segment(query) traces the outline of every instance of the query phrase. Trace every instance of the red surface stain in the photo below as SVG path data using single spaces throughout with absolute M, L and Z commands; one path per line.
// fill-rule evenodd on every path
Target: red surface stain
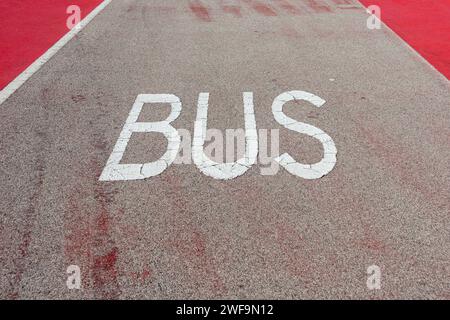
M 303 238 L 300 233 L 290 226 L 286 224 L 277 224 L 275 231 L 276 241 L 285 259 L 286 267 L 288 272 L 295 276 L 311 280 L 312 268 L 310 264 L 311 259 L 307 255 L 306 247 L 304 243 Z
M 332 0 L 333 3 L 337 5 L 350 5 L 354 4 L 353 0 Z
M 405 41 L 427 60 L 448 79 L 450 79 L 450 0 L 429 1 L 417 0 L 400 0 L 396 1 L 386 0 L 360 0 L 365 6 L 378 5 L 381 9 L 381 19 Z
M 150 267 L 146 266 L 146 267 L 139 271 L 129 273 L 128 275 L 124 274 L 122 276 L 128 277 L 132 279 L 134 284 L 139 285 L 144 285 L 148 284 L 149 280 L 150 279 L 151 279 L 153 273 Z
M 94 247 L 93 254 L 93 263 L 91 269 L 94 289 L 95 293 L 103 298 L 116 298 L 120 295 L 120 291 L 117 277 L 118 273 L 116 265 L 119 252 L 112 237 L 111 228 L 113 222 L 112 218 L 113 214 L 109 210 L 108 206 L 112 201 L 112 195 L 106 192 L 100 183 L 96 181 L 94 188 L 94 193 L 97 204 L 97 212 L 93 215 L 94 223 L 93 243 Z M 93 168 L 96 168 L 96 178 L 101 173 L 101 168 L 96 160 L 93 160 Z
M 387 248 L 386 244 L 381 240 L 380 240 L 375 232 L 373 232 L 372 227 L 365 223 L 363 223 L 363 236 L 358 243 L 363 249 L 366 249 L 377 252 L 382 254 L 386 252 Z
M 199 20 L 207 22 L 211 22 L 212 20 L 210 16 L 208 8 L 203 5 L 200 1 L 191 1 L 189 5 L 190 10 L 192 11 Z
M 120 225 L 115 227 L 114 218 L 123 215 L 123 209 L 110 210 L 113 203 L 114 192 L 98 181 L 98 177 L 103 169 L 103 165 L 97 157 L 106 147 L 105 140 L 101 134 L 95 134 L 90 144 L 92 149 L 92 157 L 87 171 L 83 171 L 78 178 L 77 183 L 69 192 L 68 202 L 65 215 L 65 252 L 67 263 L 79 265 L 83 274 L 89 277 L 83 277 L 83 288 L 87 289 L 95 298 L 106 299 L 114 299 L 119 297 L 121 292 L 118 281 L 119 271 L 116 265 L 120 258 L 120 252 L 114 241 L 113 229 L 120 229 Z
M 276 3 L 282 8 L 289 13 L 293 15 L 301 15 L 302 13 L 300 9 L 289 2 L 290 1 L 284 0 L 276 0 Z
M 111 251 L 104 255 L 94 257 L 93 268 L 92 272 L 93 282 L 95 288 L 104 288 L 112 283 L 117 281 L 117 277 L 118 273 L 116 267 L 118 252 L 118 250 L 115 246 Z M 103 298 L 112 298 L 117 297 L 114 292 L 110 292 L 103 295 L 102 294 Z
M 151 277 L 152 273 L 150 269 L 146 268 L 145 268 L 142 273 L 142 280 L 144 281 Z
M 442 144 L 445 148 L 449 148 L 450 146 L 450 128 L 445 120 L 442 121 L 442 118 L 440 121 L 432 120 L 430 118 L 429 126 L 428 130 L 433 133 L 433 137 L 438 143 Z M 449 168 L 449 173 L 450 171 L 450 166 Z
M 138 284 L 144 284 L 152 275 L 151 269 L 147 266 L 143 271 L 128 273 L 117 268 L 117 263 L 119 259 L 119 250 L 112 239 L 111 228 L 114 226 L 118 238 L 131 245 L 135 244 L 140 231 L 136 226 L 123 223 L 124 210 L 120 210 L 111 215 L 106 209 L 92 209 L 100 211 L 93 214 L 84 199 L 88 198 L 91 192 L 90 190 L 79 186 L 70 195 L 67 208 L 68 212 L 65 217 L 65 253 L 67 264 L 75 264 L 80 266 L 82 274 L 88 274 L 88 278 L 83 278 L 83 289 L 92 290 L 94 297 L 105 299 L 115 299 L 121 294 L 118 285 L 118 277 L 130 278 Z M 95 196 L 101 203 L 106 195 L 101 193 Z
M 80 266 L 83 274 L 89 274 L 90 278 L 83 278 L 83 287 L 92 289 L 95 297 L 99 298 L 110 299 L 117 298 L 120 293 L 117 278 L 119 274 L 116 265 L 118 258 L 119 252 L 112 239 L 111 231 L 111 227 L 113 223 L 111 215 L 107 208 L 107 194 L 97 186 L 94 192 L 97 201 L 91 206 L 90 202 L 85 202 L 84 197 L 88 197 L 91 191 L 81 187 L 76 188 L 69 198 L 68 207 L 68 212 L 66 216 L 65 228 L 66 232 L 65 241 L 65 254 L 69 264 L 75 264 Z
M 258 251 L 258 255 L 264 256 L 267 264 L 275 265 L 280 264 L 289 275 L 300 279 L 306 283 L 311 282 L 320 272 L 317 270 L 313 271 L 310 257 L 308 257 L 308 248 L 309 244 L 305 240 L 301 232 L 292 227 L 287 221 L 277 215 L 272 215 L 261 220 L 255 219 L 255 213 L 264 210 L 268 210 L 275 213 L 278 209 L 273 207 L 273 203 L 264 201 L 264 190 L 255 184 L 252 188 L 230 187 L 224 190 L 229 197 L 238 201 L 238 207 L 240 214 L 250 229 L 249 232 L 254 239 L 254 244 Z M 274 246 L 275 249 L 266 249 Z M 245 193 L 245 197 L 241 196 Z
M 65 254 L 70 264 L 75 264 L 79 265 L 81 269 L 85 271 L 88 270 L 88 265 L 92 255 L 91 249 L 92 235 L 90 223 L 85 223 L 84 210 L 79 205 L 80 202 L 79 197 L 85 196 L 85 194 L 79 190 L 76 190 L 71 193 L 68 200 L 67 211 L 64 228 L 66 230 L 65 241 Z
M 432 189 L 429 184 L 425 184 L 424 181 L 428 181 L 430 177 L 423 177 L 422 175 L 427 173 L 428 169 L 425 160 L 420 158 L 419 154 L 413 154 L 405 148 L 405 144 L 393 142 L 391 135 L 385 132 L 382 126 L 374 124 L 375 122 L 364 118 L 364 125 L 361 119 L 356 120 L 357 125 L 362 137 L 366 139 L 369 151 L 376 155 L 382 162 L 386 163 L 387 167 L 399 178 L 399 182 L 422 195 L 427 201 L 433 203 L 442 209 L 446 208 L 450 208 L 450 198 L 448 194 L 436 190 L 446 190 L 447 188 L 436 181 L 433 182 L 436 187 Z
M 223 5 L 222 8 L 225 13 L 229 13 L 235 16 L 236 17 L 242 17 L 241 11 L 241 7 L 236 5 Z
M 207 252 L 206 245 L 206 236 L 194 228 L 191 230 L 187 230 L 177 234 L 181 236 L 170 243 L 177 253 L 180 254 L 189 265 L 193 266 L 208 279 L 211 281 L 213 291 L 217 294 L 222 293 L 225 289 L 224 283 L 216 271 L 213 260 Z
M 385 258 L 397 257 L 397 253 L 387 241 L 381 238 L 382 232 L 380 232 L 377 224 L 372 217 L 376 214 L 373 210 L 373 208 L 368 199 L 355 191 L 355 187 L 350 180 L 342 179 L 338 179 L 333 184 L 336 189 L 347 196 L 341 198 L 329 199 L 329 201 L 322 203 L 325 212 L 331 212 L 339 215 L 343 213 L 351 215 L 352 223 L 351 236 L 347 237 L 348 234 L 341 234 L 339 238 L 334 238 L 334 246 L 337 248 L 347 248 L 346 250 L 356 251 L 373 256 L 381 255 Z M 309 192 L 313 198 L 317 198 L 322 195 L 317 189 L 313 188 Z M 345 271 L 346 266 L 341 266 L 344 270 Z M 337 264 L 336 260 L 333 264 Z
M 200 258 L 204 257 L 206 253 L 206 245 L 205 241 L 204 236 L 199 233 L 199 231 L 194 230 L 194 231 L 187 233 L 187 237 L 184 239 L 177 239 L 172 243 L 178 250 L 188 256 Z
M 306 0 L 306 2 L 307 6 L 315 12 L 318 13 L 327 13 L 332 11 L 331 9 L 326 3 L 319 0 Z
M 13 257 L 12 261 L 13 265 L 14 275 L 10 282 L 10 291 L 6 293 L 9 298 L 14 299 L 19 299 L 19 287 L 22 280 L 22 277 L 27 267 L 27 262 L 30 252 L 29 248 L 32 240 L 32 231 L 34 222 L 38 213 L 37 210 L 37 206 L 42 195 L 45 177 L 45 169 L 44 154 L 42 154 L 44 147 L 40 144 L 38 144 L 37 157 L 35 165 L 36 169 L 36 177 L 30 181 L 34 184 L 34 189 L 28 201 L 28 206 L 25 210 L 24 215 L 24 224 L 21 236 L 21 241 L 17 249 L 17 255 Z M 41 137 L 42 141 L 46 141 L 47 134 L 44 132 L 37 132 L 36 135 Z
M 149 11 L 156 13 L 163 14 L 172 14 L 176 12 L 177 10 L 177 8 L 176 7 L 166 6 L 149 6 L 151 7 L 147 7 Z
M 301 35 L 296 29 L 289 27 L 283 27 L 280 32 L 281 34 L 282 35 L 291 38 L 297 38 L 301 36 Z
M 258 13 L 265 16 L 277 16 L 277 14 L 275 10 L 270 6 L 258 1 L 250 0 L 242 0 L 248 4 Z
M 197 285 L 200 287 L 207 287 L 214 295 L 219 296 L 226 294 L 227 289 L 217 270 L 217 263 L 209 248 L 207 234 L 203 233 L 195 224 L 188 220 L 192 215 L 189 206 L 190 201 L 185 196 L 186 193 L 182 190 L 180 179 L 181 178 L 169 175 L 165 175 L 165 179 L 168 185 L 168 199 L 172 200 L 173 213 L 170 217 L 170 226 L 172 231 L 167 243 L 168 249 L 171 250 L 182 259 L 187 267 L 192 268 L 197 274 Z

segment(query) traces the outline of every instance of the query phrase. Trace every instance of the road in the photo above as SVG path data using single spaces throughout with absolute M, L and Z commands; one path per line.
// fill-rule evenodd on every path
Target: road
M 0 290 L 2 298 L 91 299 L 111 298 L 188 299 L 211 298 L 240 299 L 341 299 L 450 298 L 450 196 L 450 90 L 449 81 L 384 24 L 380 29 L 367 29 L 368 14 L 358 1 L 258 0 L 228 1 L 125 0 L 113 1 L 0 106 L 0 179 L 0 244 Z M 319 138 L 287 128 L 275 120 L 274 100 L 286 91 L 288 97 L 305 97 L 307 92 L 324 101 L 321 107 L 300 99 L 282 100 L 286 116 L 310 125 L 329 136 L 337 152 L 334 165 L 314 179 L 306 179 L 308 174 L 296 175 L 282 167 L 270 174 L 259 159 L 242 174 L 230 179 L 218 179 L 201 171 L 195 163 L 172 164 L 159 173 L 140 168 L 141 179 L 100 179 L 138 96 L 159 94 L 179 98 L 182 112 L 169 125 L 191 132 L 193 141 L 200 93 L 210 93 L 206 127 L 222 130 L 246 127 L 248 114 L 254 114 L 261 152 L 263 130 L 279 129 L 279 154 L 289 153 L 298 163 L 317 164 L 326 154 Z M 168 143 L 163 134 L 133 131 L 120 163 L 141 164 L 158 160 L 166 151 Z M 164 121 L 170 113 L 170 104 L 162 102 L 144 104 L 138 122 Z M 81 289 L 70 289 L 66 286 L 68 265 L 81 267 Z M 375 265 L 381 269 L 381 289 L 369 290 L 367 268 Z M 244 112 L 243 93 L 253 94 L 254 112 Z M 231 162 L 245 155 L 238 153 Z

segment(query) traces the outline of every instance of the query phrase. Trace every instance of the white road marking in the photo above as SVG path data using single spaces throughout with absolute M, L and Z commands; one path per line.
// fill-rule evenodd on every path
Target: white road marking
M 192 155 L 194 162 L 201 172 L 208 176 L 218 179 L 227 180 L 232 179 L 245 173 L 256 161 L 258 150 L 258 141 L 253 102 L 253 92 L 243 92 L 245 130 L 245 138 L 246 142 L 245 149 L 245 156 L 235 162 L 223 163 L 218 163 L 213 161 L 206 156 L 204 152 L 203 147 L 206 138 L 208 105 L 209 97 L 209 93 L 199 93 L 197 115 L 194 127 L 194 134 L 192 150 Z
M 50 48 L 40 57 L 35 61 L 24 71 L 18 76 L 10 83 L 0 92 L 0 105 L 4 102 L 17 90 L 35 73 L 48 61 L 63 47 L 79 32 L 97 15 L 112 1 L 110 0 L 105 0 L 99 5 L 87 16 L 75 27 L 72 29 L 64 36 Z
M 324 156 L 320 162 L 311 165 L 298 163 L 287 153 L 285 153 L 275 159 L 282 166 L 291 174 L 307 179 L 317 179 L 329 173 L 334 167 L 336 163 L 336 158 L 337 150 L 331 137 L 320 129 L 311 125 L 297 121 L 285 115 L 282 111 L 283 106 L 287 102 L 295 100 L 305 100 L 320 108 L 326 101 L 316 95 L 303 91 L 291 91 L 285 92 L 276 97 L 272 105 L 272 110 L 275 120 L 286 128 L 297 132 L 302 133 L 317 139 L 322 143 L 324 150 Z
M 115 146 L 99 179 L 101 181 L 111 181 L 134 180 L 145 179 L 160 174 L 175 160 L 180 146 L 181 140 L 179 133 L 170 123 L 180 115 L 182 107 L 180 99 L 176 96 L 172 94 L 142 94 L 137 97 Z M 167 150 L 163 156 L 156 161 L 142 164 L 119 164 L 122 158 L 133 132 L 156 132 L 164 134 L 168 141 Z M 170 103 L 171 107 L 171 112 L 166 120 L 157 122 L 137 122 L 139 116 L 145 103 Z
M 177 158 L 181 143 L 180 133 L 170 123 L 177 119 L 181 112 L 182 108 L 181 100 L 173 94 L 140 94 L 136 99 L 110 156 L 99 179 L 101 181 L 116 181 L 145 179 L 159 174 L 166 170 Z M 199 94 L 196 120 L 194 124 L 194 135 L 192 143 L 192 159 L 202 173 L 216 179 L 227 180 L 232 179 L 244 174 L 256 161 L 259 150 L 252 92 L 243 92 L 245 131 L 245 146 L 244 157 L 234 162 L 219 163 L 212 160 L 205 153 L 204 147 L 206 138 L 209 97 L 209 93 L 204 92 Z M 322 98 L 304 91 L 289 91 L 281 94 L 274 99 L 272 106 L 272 110 L 275 120 L 286 128 L 316 138 L 322 143 L 324 150 L 324 156 L 320 162 L 313 164 L 303 164 L 296 162 L 287 152 L 273 159 L 292 174 L 307 179 L 317 179 L 329 173 L 335 167 L 337 150 L 332 138 L 320 129 L 314 126 L 294 120 L 283 113 L 282 109 L 286 102 L 297 100 L 305 100 L 317 107 L 321 107 L 326 102 Z M 161 158 L 156 161 L 139 164 L 120 164 L 122 158 L 131 137 L 134 132 L 155 132 L 162 133 L 168 140 L 167 150 Z M 165 120 L 154 122 L 137 122 L 144 105 L 152 103 L 169 103 L 171 107 L 171 114 Z

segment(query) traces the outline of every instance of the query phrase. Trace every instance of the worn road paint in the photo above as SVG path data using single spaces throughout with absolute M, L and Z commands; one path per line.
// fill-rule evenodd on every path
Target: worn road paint
M 331 8 L 324 2 L 320 0 L 306 0 L 306 2 L 307 6 L 315 12 L 320 13 L 324 13 L 331 12 Z
M 238 160 L 232 163 L 218 163 L 213 161 L 206 156 L 203 150 L 203 146 L 206 138 L 209 93 L 200 93 L 198 99 L 197 120 L 195 121 L 193 145 L 192 148 L 192 155 L 195 165 L 206 175 L 218 179 L 226 180 L 235 178 L 245 173 L 256 161 L 258 150 L 258 139 L 257 135 L 252 92 L 244 92 L 243 95 L 245 124 L 245 157 Z
M 226 13 L 229 13 L 235 16 L 236 17 L 242 17 L 241 8 L 237 3 L 236 1 L 224 0 L 222 0 L 221 3 L 222 10 Z
M 177 96 L 170 94 L 140 94 L 137 98 L 131 110 L 117 142 L 100 177 L 99 181 L 136 180 L 143 179 L 157 175 L 161 173 L 175 160 L 180 146 L 181 140 L 179 133 L 170 123 L 176 119 L 180 115 L 182 107 L 181 101 Z M 167 150 L 161 158 L 155 161 L 141 164 L 119 164 L 122 158 L 133 132 L 156 132 L 161 133 L 167 138 L 168 142 Z M 137 122 L 139 116 L 142 110 L 143 105 L 152 103 L 169 103 L 171 106 L 171 112 L 166 120 L 157 122 Z
M 190 9 L 195 15 L 199 20 L 207 22 L 211 22 L 212 20 L 210 16 L 209 11 L 207 7 L 203 5 L 201 1 L 197 0 L 197 1 L 190 2 L 189 7 Z
M 181 144 L 180 132 L 169 124 L 180 116 L 182 105 L 180 99 L 172 94 L 142 94 L 137 97 L 119 137 L 100 177 L 99 181 L 116 181 L 145 179 L 160 174 L 165 170 L 176 160 Z M 256 162 L 259 150 L 252 92 L 243 92 L 245 131 L 245 148 L 244 157 L 234 162 L 219 163 L 212 160 L 205 154 L 204 147 L 206 138 L 209 97 L 209 93 L 204 92 L 199 94 L 196 120 L 194 126 L 194 135 L 192 143 L 192 158 L 195 164 L 202 173 L 215 179 L 226 180 L 232 179 L 242 175 Z M 282 110 L 285 103 L 297 100 L 305 100 L 317 107 L 321 107 L 326 101 L 315 95 L 304 91 L 289 91 L 281 94 L 274 99 L 272 106 L 272 110 L 275 120 L 286 128 L 316 138 L 322 143 L 324 150 L 324 155 L 321 161 L 311 165 L 297 163 L 289 154 L 285 153 L 274 159 L 289 172 L 294 175 L 307 179 L 317 179 L 329 173 L 335 167 L 337 150 L 331 137 L 320 129 L 311 125 L 297 121 L 285 115 Z M 119 164 L 122 158 L 133 132 L 155 132 L 162 133 L 168 141 L 167 149 L 164 155 L 156 161 L 139 164 Z M 137 122 L 143 106 L 152 103 L 169 103 L 172 111 L 166 120 L 157 122 Z
M 301 15 L 302 13 L 302 11 L 297 7 L 291 3 L 287 0 L 275 0 L 275 1 L 279 7 L 280 6 L 283 9 L 289 13 L 293 15 Z
M 277 14 L 275 10 L 270 6 L 264 3 L 254 0 L 242 0 L 248 4 L 258 13 L 265 16 L 277 16 Z
M 324 155 L 321 161 L 310 165 L 297 163 L 287 152 L 274 159 L 291 174 L 307 179 L 317 179 L 329 173 L 334 167 L 336 163 L 336 158 L 337 150 L 331 137 L 320 129 L 311 125 L 297 121 L 285 115 L 282 110 L 284 104 L 290 101 L 300 100 L 304 100 L 309 102 L 315 106 L 320 107 L 324 105 L 326 101 L 316 95 L 303 91 L 289 91 L 281 94 L 275 98 L 272 106 L 272 110 L 275 120 L 280 124 L 286 128 L 297 132 L 302 133 L 317 139 L 322 143 L 324 150 Z

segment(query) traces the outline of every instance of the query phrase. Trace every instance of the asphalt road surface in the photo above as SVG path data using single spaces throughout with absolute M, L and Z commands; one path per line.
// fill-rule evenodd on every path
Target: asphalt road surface
M 0 212 L 0 293 L 2 298 L 148 298 L 152 299 L 229 298 L 235 299 L 376 298 L 450 298 L 450 107 L 450 82 L 384 24 L 379 30 L 367 28 L 368 14 L 358 1 L 259 0 L 227 1 L 126 0 L 113 1 L 0 106 Z M 286 101 L 283 111 L 287 116 L 315 127 L 331 137 L 337 152 L 335 166 L 320 178 L 306 179 L 281 168 L 274 174 L 260 174 L 267 166 L 258 161 L 243 174 L 227 181 L 208 176 L 193 164 L 172 164 L 161 173 L 144 179 L 108 181 L 99 180 L 139 94 L 164 94 L 179 97 L 182 107 L 180 115 L 170 124 L 176 129 L 185 129 L 194 134 L 199 93 L 209 93 L 208 128 L 225 129 L 244 128 L 243 93 L 253 93 L 256 129 L 279 129 L 279 152 L 288 153 L 298 162 L 308 164 L 319 162 L 325 155 L 319 139 L 288 129 L 275 120 L 271 105 L 281 93 L 306 91 L 326 101 L 320 108 L 301 100 Z M 166 152 L 168 141 L 160 132 L 133 133 L 120 163 L 128 164 L 154 162 Z M 170 103 L 144 104 L 138 122 L 162 121 L 169 115 Z M 81 289 L 68 289 L 67 282 L 69 265 L 80 266 Z M 380 289 L 367 286 L 369 266 L 378 266 L 381 273 Z

